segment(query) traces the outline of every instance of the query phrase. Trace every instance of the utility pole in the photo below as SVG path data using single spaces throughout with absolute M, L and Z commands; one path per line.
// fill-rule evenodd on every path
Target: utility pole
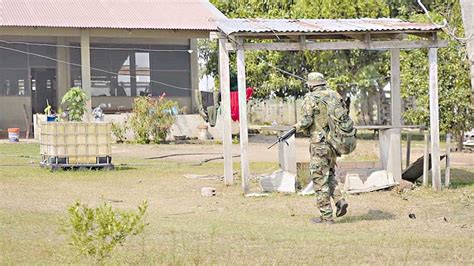
M 464 25 L 465 35 L 468 39 L 466 43 L 467 47 L 467 51 L 470 64 L 470 68 L 471 72 L 470 71 L 471 81 L 471 89 L 474 93 L 474 1 L 470 0 L 460 0 L 462 16 Z

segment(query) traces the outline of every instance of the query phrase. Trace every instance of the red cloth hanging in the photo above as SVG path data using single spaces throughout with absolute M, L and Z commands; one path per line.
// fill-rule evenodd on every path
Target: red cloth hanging
M 239 113 L 239 104 L 238 91 L 233 91 L 230 93 L 231 103 L 231 117 L 233 121 L 239 121 L 240 114 Z M 246 101 L 247 101 L 252 97 L 253 93 L 253 88 L 249 87 L 246 91 Z

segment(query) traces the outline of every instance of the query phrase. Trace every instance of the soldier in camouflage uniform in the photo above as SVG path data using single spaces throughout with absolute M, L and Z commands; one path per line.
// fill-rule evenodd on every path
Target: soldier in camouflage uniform
M 314 72 L 309 74 L 307 84 L 311 91 L 304 96 L 303 107 L 303 117 L 294 127 L 298 130 L 303 130 L 310 133 L 310 176 L 313 181 L 317 199 L 317 203 L 320 213 L 320 217 L 312 218 L 311 221 L 315 223 L 333 223 L 333 210 L 331 204 L 331 198 L 335 200 L 337 209 L 336 214 L 337 218 L 343 215 L 347 212 L 348 203 L 341 197 L 340 191 L 336 191 L 337 182 L 335 178 L 335 174 L 336 158 L 340 155 L 325 139 L 329 131 L 328 118 L 328 109 L 325 103 L 317 99 L 328 97 L 341 97 L 338 93 L 327 87 L 323 74 Z

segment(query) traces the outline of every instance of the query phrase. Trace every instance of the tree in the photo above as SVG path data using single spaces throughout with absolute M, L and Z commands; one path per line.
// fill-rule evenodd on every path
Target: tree
M 470 129 L 473 125 L 473 108 L 471 104 L 471 94 L 469 72 L 469 65 L 465 55 L 465 46 L 445 34 L 441 34 L 441 37 L 449 40 L 447 48 L 443 48 L 438 50 L 439 58 L 438 62 L 440 125 L 440 131 L 444 133 L 451 133 L 458 137 L 458 147 L 462 149 L 462 138 L 463 132 Z M 405 121 L 409 123 L 418 124 L 429 125 L 429 97 L 427 49 L 416 49 L 418 50 L 404 51 L 402 54 L 401 76 L 402 84 L 402 97 L 407 98 L 413 95 L 416 99 L 417 107 L 409 110 L 404 114 Z M 462 25 L 460 13 L 459 0 L 453 0 L 447 5 L 440 5 L 436 6 L 438 12 L 432 12 L 431 16 L 437 18 L 446 17 L 451 25 L 456 25 L 462 34 Z M 417 14 L 410 17 L 411 20 L 416 21 L 427 22 L 427 16 Z M 440 13 L 449 12 L 445 9 L 449 7 L 449 11 L 452 15 L 450 17 L 442 16 Z
M 373 81 L 382 77 L 386 77 L 388 69 L 385 65 L 386 53 L 375 51 L 330 51 L 276 52 L 253 51 L 246 53 L 247 77 L 247 84 L 255 88 L 255 98 L 266 98 L 270 95 L 281 97 L 293 96 L 298 97 L 302 96 L 305 92 L 303 81 L 293 76 L 282 74 L 276 67 L 300 77 L 305 77 L 310 71 L 320 71 L 330 78 L 330 82 L 346 93 L 352 88 L 357 87 L 361 89 L 373 89 Z M 237 1 L 213 0 L 212 3 L 228 17 L 293 18 L 347 18 L 370 17 L 385 17 L 389 15 L 389 10 L 384 0 L 309 0 L 289 1 L 281 0 L 263 1 L 259 0 Z M 217 54 L 209 56 L 208 73 L 217 76 Z M 231 53 L 231 72 L 235 72 L 235 58 Z M 375 62 L 371 67 L 364 67 L 369 62 Z
M 356 95 L 361 102 L 377 92 L 377 86 L 381 87 L 388 81 L 390 61 L 387 52 L 377 51 L 354 50 L 352 51 L 314 51 L 292 52 L 272 52 L 254 51 L 246 53 L 247 84 L 255 88 L 255 98 L 265 98 L 272 94 L 282 97 L 294 96 L 298 97 L 305 93 L 303 82 L 299 79 L 282 73 L 275 68 L 276 67 L 301 77 L 305 77 L 309 71 L 320 71 L 329 78 L 329 83 L 341 93 Z M 371 17 L 371 18 L 396 16 L 404 19 L 428 22 L 424 12 L 415 0 L 253 0 L 243 1 L 211 0 L 227 17 L 256 18 L 350 18 Z M 450 132 L 460 135 L 463 130 L 469 129 L 472 125 L 472 107 L 470 103 L 468 68 L 464 55 L 465 47 L 458 42 L 450 40 L 448 48 L 439 49 L 439 57 L 440 119 L 442 132 Z M 429 125 L 428 71 L 427 50 L 402 51 L 402 97 L 415 96 L 417 108 L 408 111 L 405 115 L 405 122 Z M 462 35 L 462 24 L 459 4 L 459 0 L 422 0 L 427 8 L 436 11 L 431 14 L 439 19 L 443 16 L 448 18 L 450 24 L 459 28 L 458 33 Z M 208 72 L 217 76 L 217 52 L 215 43 L 209 58 Z M 235 72 L 235 57 L 231 53 L 231 72 Z M 450 39 L 446 34 L 441 34 L 441 38 Z

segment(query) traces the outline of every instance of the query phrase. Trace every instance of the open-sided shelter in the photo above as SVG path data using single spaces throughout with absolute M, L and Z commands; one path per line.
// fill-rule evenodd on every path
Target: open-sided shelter
M 233 184 L 233 178 L 231 144 L 232 146 L 229 87 L 229 52 L 233 51 L 237 52 L 237 61 L 240 114 L 240 142 L 241 156 L 242 186 L 245 194 L 249 191 L 248 131 L 245 95 L 246 86 L 245 69 L 245 51 L 256 50 L 280 51 L 319 50 L 342 50 L 365 49 L 388 50 L 391 54 L 391 125 L 384 128 L 386 137 L 380 154 L 384 168 L 391 173 L 396 181 L 401 180 L 402 164 L 401 136 L 402 118 L 400 87 L 400 49 L 410 49 L 429 48 L 429 80 L 430 102 L 430 123 L 433 187 L 437 190 L 441 188 L 439 133 L 439 125 L 437 53 L 438 48 L 447 46 L 447 42 L 438 38 L 438 32 L 442 29 L 435 25 L 423 23 L 413 23 L 389 18 L 375 19 L 226 19 L 218 21 L 217 25 L 220 32 L 219 47 L 219 68 L 224 120 L 224 134 L 223 138 L 225 167 L 224 171 L 226 184 Z

